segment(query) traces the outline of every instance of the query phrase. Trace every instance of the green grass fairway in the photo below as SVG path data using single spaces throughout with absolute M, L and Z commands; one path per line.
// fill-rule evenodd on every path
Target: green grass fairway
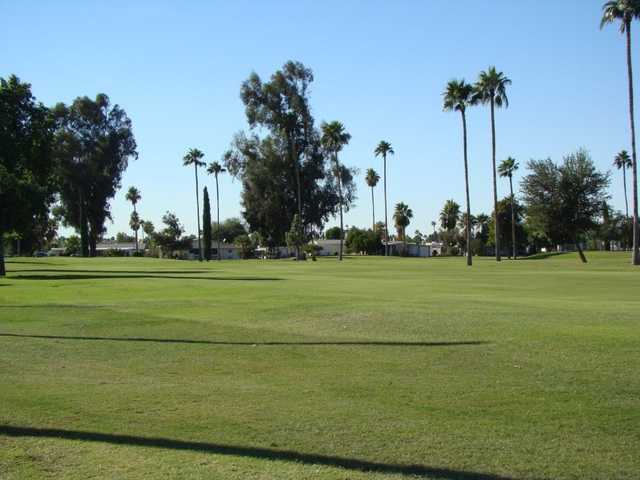
M 257 261 L 190 262 L 148 259 L 8 259 L 8 278 L 0 280 L 0 479 L 42 478 L 285 479 L 637 479 L 640 471 L 640 270 L 629 265 L 629 254 L 587 254 L 591 262 L 583 266 L 573 254 L 537 260 L 495 262 L 476 258 L 474 268 L 466 268 L 463 258 L 422 259 L 374 258 L 323 259 L 317 262 Z

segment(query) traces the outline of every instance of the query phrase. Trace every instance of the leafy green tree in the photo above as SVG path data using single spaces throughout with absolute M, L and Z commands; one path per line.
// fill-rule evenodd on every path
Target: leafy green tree
M 220 224 L 220 206 L 219 183 L 218 176 L 227 171 L 225 170 L 220 163 L 216 162 L 212 162 L 207 168 L 207 172 L 214 175 L 215 179 L 216 187 L 216 220 L 217 224 Z M 217 259 L 221 260 L 220 230 L 219 229 L 216 235 L 217 245 Z
M 322 136 L 321 141 L 323 146 L 326 150 L 333 158 L 334 166 L 334 170 L 337 180 L 339 203 L 340 226 L 341 232 L 345 232 L 344 231 L 343 212 L 344 199 L 342 193 L 342 169 L 339 162 L 338 153 L 349 143 L 351 136 L 346 130 L 343 124 L 338 121 L 333 121 L 329 123 L 323 122 L 321 126 Z M 342 261 L 343 257 L 343 243 L 344 233 L 342 233 L 340 237 L 339 260 Z
M 632 161 L 628 154 L 627 150 L 623 150 L 618 153 L 614 159 L 613 165 L 619 170 L 622 170 L 623 176 L 623 183 L 625 203 L 625 214 L 628 218 L 629 214 L 628 203 L 627 188 L 626 173 L 626 169 L 632 167 Z
M 288 62 L 283 68 L 272 75 L 269 82 L 263 82 L 255 73 L 242 85 L 241 94 L 249 126 L 254 132 L 250 135 L 241 132 L 235 136 L 231 150 L 224 155 L 224 163 L 230 174 L 242 182 L 242 213 L 251 230 L 260 233 L 268 245 L 282 245 L 290 228 L 295 213 L 300 217 L 301 235 L 309 238 L 315 233 L 319 233 L 327 221 L 338 213 L 339 200 L 337 176 L 332 164 L 333 157 L 321 146 L 321 134 L 314 126 L 314 119 L 310 112 L 308 90 L 313 77 L 311 71 L 298 62 Z M 346 168 L 341 168 L 340 173 L 344 209 L 354 199 L 355 187 L 351 170 L 351 181 L 347 181 Z M 267 132 L 261 137 L 255 132 Z
M 343 238 L 343 232 L 341 228 L 336 226 L 337 227 L 332 227 L 326 230 L 325 235 L 325 239 L 330 240 L 338 240 L 342 238 Z
M 412 210 L 408 206 L 408 205 L 402 202 L 396 204 L 394 213 L 393 218 L 395 225 L 395 227 L 398 233 L 398 237 L 403 241 L 404 245 L 404 250 L 406 253 L 407 247 L 406 228 L 410 223 L 411 219 L 413 218 L 413 214 Z
M 64 246 L 65 250 L 64 253 L 66 256 L 77 255 L 81 253 L 81 249 L 80 238 L 76 235 L 72 235 L 65 239 Z
M 235 238 L 235 244 L 240 247 L 240 254 L 243 259 L 253 258 L 255 250 L 257 246 L 252 238 L 247 234 L 242 234 Z
M 204 254 L 205 258 L 208 262 L 211 258 L 212 229 L 211 216 L 211 212 L 210 201 L 207 187 L 205 186 L 203 190 L 203 232 Z M 220 245 L 218 245 L 218 254 L 220 250 Z
M 349 252 L 355 253 L 364 253 L 368 255 L 379 255 L 383 250 L 383 246 L 380 234 L 371 230 L 365 230 L 352 227 L 347 233 L 345 243 Z
M 147 248 L 151 248 L 152 247 L 151 243 L 153 242 L 153 236 L 155 232 L 155 228 L 154 224 L 150 221 L 142 221 L 141 226 L 142 229 L 146 237 L 144 241 L 145 241 Z
M 456 111 L 460 112 L 463 126 L 463 143 L 466 199 L 466 210 L 467 218 L 471 218 L 471 212 L 468 174 L 467 131 L 466 110 L 472 104 L 474 88 L 463 80 L 451 80 L 447 85 L 443 97 L 444 98 L 443 105 L 445 111 Z M 471 235 L 471 229 L 466 227 L 466 243 L 467 265 L 472 266 Z
M 240 219 L 235 217 L 231 217 L 220 224 L 214 222 L 212 226 L 214 237 L 220 239 L 228 243 L 234 243 L 237 237 L 248 234 L 246 227 Z
M 372 229 L 375 230 L 375 206 L 374 193 L 374 189 L 377 185 L 380 179 L 379 174 L 372 168 L 367 169 L 365 180 L 367 184 L 371 189 L 372 213 Z
M 525 203 L 528 220 L 534 229 L 543 233 L 553 244 L 573 243 L 578 251 L 583 262 L 587 261 L 580 244 L 587 232 L 597 227 L 602 204 L 608 197 L 606 190 L 609 184 L 609 174 L 598 172 L 587 151 L 581 149 L 565 157 L 562 164 L 558 166 L 550 160 L 533 160 L 528 163 L 528 167 L 531 172 L 522 181 L 521 188 Z
M 48 221 L 49 207 L 52 203 L 55 186 L 55 160 L 52 154 L 53 124 L 49 110 L 37 101 L 32 94 L 30 85 L 22 82 L 15 76 L 11 76 L 7 79 L 0 78 L 0 276 L 5 276 L 4 249 L 4 234 L 15 232 L 22 236 L 33 229 L 36 217 Z
M 492 160 L 493 182 L 494 206 L 494 211 L 497 211 L 498 194 L 497 193 L 496 158 L 495 110 L 496 107 L 508 106 L 508 98 L 506 94 L 506 87 L 511 84 L 511 80 L 505 76 L 503 72 L 498 72 L 494 66 L 490 66 L 486 71 L 482 71 L 474 87 L 473 103 L 490 104 L 490 110 L 491 131 L 492 145 Z M 501 260 L 501 252 L 499 243 L 500 233 L 499 235 L 500 226 L 494 218 L 495 227 L 496 257 L 497 262 Z
M 640 265 L 640 236 L 638 220 L 638 199 L 637 176 L 637 158 L 635 136 L 634 103 L 632 62 L 631 45 L 631 27 L 632 21 L 640 18 L 640 0 L 609 0 L 603 6 L 603 15 L 601 21 L 600 28 L 603 28 L 606 24 L 620 22 L 620 32 L 626 34 L 626 52 L 628 83 L 629 115 L 632 152 L 632 182 L 633 192 L 632 196 L 633 210 L 633 226 L 632 265 Z
M 198 172 L 198 168 L 205 166 L 205 162 L 201 161 L 205 154 L 197 148 L 191 148 L 183 158 L 183 166 L 194 166 L 195 180 L 196 196 L 197 218 L 197 232 L 199 255 L 199 260 L 203 262 L 203 255 L 201 238 L 200 223 L 199 200 Z
M 61 103 L 53 109 L 57 120 L 56 147 L 60 162 L 60 197 L 65 225 L 74 227 L 80 232 L 83 256 L 95 256 L 97 242 L 104 233 L 106 220 L 111 218 L 109 201 L 114 197 L 121 184 L 121 179 L 130 159 L 138 156 L 131 121 L 124 110 L 117 105 L 112 105 L 107 94 L 98 94 L 93 100 L 87 97 L 79 97 L 68 107 Z
M 374 151 L 376 157 L 382 156 L 383 160 L 383 188 L 384 192 L 385 214 L 385 256 L 389 256 L 389 249 L 388 245 L 389 239 L 389 235 L 387 207 L 387 156 L 395 153 L 390 143 L 382 139 L 376 147 Z
M 513 189 L 513 173 L 518 170 L 519 166 L 518 162 L 513 157 L 509 157 L 502 161 L 499 167 L 499 171 L 500 177 L 509 179 L 510 191 L 512 220 L 511 218 L 512 237 L 511 238 L 513 259 L 517 259 L 516 228 L 516 218 L 515 220 L 516 210 L 514 206 L 515 200 Z M 495 227 L 498 228 L 500 224 L 496 219 Z M 496 243 L 496 248 L 499 248 L 500 243 Z M 497 211 L 493 213 L 497 216 Z M 495 237 L 499 239 L 499 236 Z
M 489 235 L 489 228 L 491 221 L 490 217 L 487 214 L 481 213 L 475 216 L 477 229 L 476 238 L 481 241 L 482 245 L 486 245 L 488 241 Z
M 296 250 L 300 250 L 300 249 L 305 242 L 305 237 L 302 232 L 301 223 L 300 217 L 296 214 L 293 219 L 290 230 L 287 234 L 287 244 L 288 246 L 296 248 Z M 298 257 L 296 258 L 300 259 L 303 257 Z
M 135 241 L 135 238 L 129 234 L 128 234 L 124 232 L 118 232 L 115 237 L 115 241 L 119 243 L 131 243 Z
M 136 252 L 137 254 L 139 250 L 138 243 L 138 232 L 141 223 L 140 218 L 137 213 L 136 205 L 141 199 L 141 195 L 139 190 L 135 186 L 131 186 L 127 192 L 125 199 L 131 203 L 133 207 L 133 213 L 131 217 L 130 224 L 131 228 L 134 230 L 135 236 Z
M 163 251 L 167 255 L 172 256 L 176 250 L 190 249 L 191 245 L 191 237 L 183 237 L 184 229 L 176 215 L 170 212 L 167 212 L 162 218 L 165 228 L 160 231 L 153 234 L 153 238 L 155 242 Z

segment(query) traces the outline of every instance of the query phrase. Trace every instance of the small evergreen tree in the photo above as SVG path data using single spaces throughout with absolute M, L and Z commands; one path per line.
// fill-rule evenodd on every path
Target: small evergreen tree
M 212 229 L 210 201 L 207 187 L 204 187 L 203 212 L 203 230 L 204 252 L 204 257 L 208 262 L 211 258 Z

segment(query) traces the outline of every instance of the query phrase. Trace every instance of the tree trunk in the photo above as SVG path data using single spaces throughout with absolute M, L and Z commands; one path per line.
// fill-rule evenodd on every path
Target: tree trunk
M 371 187 L 372 208 L 372 231 L 376 232 L 375 231 L 375 210 L 374 191 L 374 187 Z
M 2 277 L 6 276 L 6 272 L 4 256 L 4 234 L 1 228 L 0 231 L 0 277 Z
M 303 228 L 302 207 L 301 186 L 300 167 L 297 156 L 295 144 L 295 140 L 291 131 L 289 135 L 290 150 L 291 158 L 294 164 L 295 174 L 296 178 L 297 198 L 298 213 L 300 221 L 299 233 L 299 237 L 302 238 L 303 234 Z M 299 261 L 302 258 L 300 246 L 299 244 L 296 244 L 296 257 Z
M 576 248 L 579 254 L 580 258 L 583 263 L 587 263 L 587 260 L 581 247 L 579 241 L 576 240 L 575 243 Z
M 216 186 L 216 207 L 217 229 L 217 258 L 220 262 L 221 258 L 221 254 L 220 233 L 220 211 L 219 192 L 218 175 L 216 172 L 215 176 Z
M 386 157 L 386 153 L 383 154 L 384 172 L 384 195 L 385 209 L 384 207 L 385 213 L 385 256 L 389 256 L 389 238 L 388 231 L 389 231 L 388 227 L 387 194 L 387 176 Z
M 637 159 L 635 137 L 634 104 L 633 91 L 632 57 L 631 56 L 631 22 L 627 20 L 626 27 L 627 53 L 628 81 L 629 101 L 632 154 L 632 181 L 633 225 L 632 258 L 632 265 L 640 265 L 638 213 L 637 169 Z
M 89 257 L 89 240 L 88 223 L 86 211 L 86 207 L 84 197 L 84 193 L 81 189 L 79 198 L 80 206 L 80 229 L 81 249 L 81 253 L 82 257 Z
M 626 218 L 629 218 L 628 197 L 627 191 L 626 172 L 626 167 L 627 166 L 623 165 L 623 185 L 625 201 L 625 214 Z
M 343 199 L 342 195 L 341 174 L 337 154 L 335 154 L 335 161 L 338 179 L 339 206 L 340 216 L 340 236 L 339 257 L 339 261 L 343 261 L 343 247 L 344 237 L 343 214 Z
M 511 227 L 512 233 L 512 243 L 513 259 L 515 260 L 517 257 L 516 234 L 516 224 L 515 205 L 513 189 L 512 180 L 512 175 L 509 175 L 510 190 L 511 198 L 511 213 L 512 229 Z
M 490 105 L 491 119 L 492 147 L 492 159 L 493 181 L 494 211 L 494 218 L 495 246 L 496 250 L 495 254 L 497 262 L 501 261 L 500 234 L 500 227 L 497 209 L 498 209 L 497 183 L 496 166 L 496 146 L 495 123 L 495 111 L 494 98 L 492 94 Z
M 199 261 L 203 262 L 202 248 L 200 230 L 200 225 L 199 202 L 199 189 L 198 182 L 197 167 L 197 163 L 194 163 L 195 180 L 196 190 L 197 217 L 197 235 L 198 241 L 199 257 Z
M 461 111 L 463 126 L 463 140 L 464 160 L 465 182 L 467 214 L 465 230 L 466 230 L 466 247 L 467 265 L 472 266 L 471 237 L 471 232 L 469 223 L 471 218 L 470 199 L 468 175 L 468 161 L 467 157 L 468 153 L 467 142 L 467 128 L 465 110 Z
M 140 253 L 139 252 L 138 233 L 138 229 L 136 229 L 134 230 L 135 236 L 136 254 Z M 134 212 L 136 215 L 137 213 L 137 212 L 135 204 L 133 204 Z

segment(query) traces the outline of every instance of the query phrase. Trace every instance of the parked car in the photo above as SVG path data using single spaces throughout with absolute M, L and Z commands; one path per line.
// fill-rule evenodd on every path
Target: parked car
M 48 253 L 44 251 L 36 251 L 35 253 L 34 251 L 33 257 L 47 257 L 48 255 Z

